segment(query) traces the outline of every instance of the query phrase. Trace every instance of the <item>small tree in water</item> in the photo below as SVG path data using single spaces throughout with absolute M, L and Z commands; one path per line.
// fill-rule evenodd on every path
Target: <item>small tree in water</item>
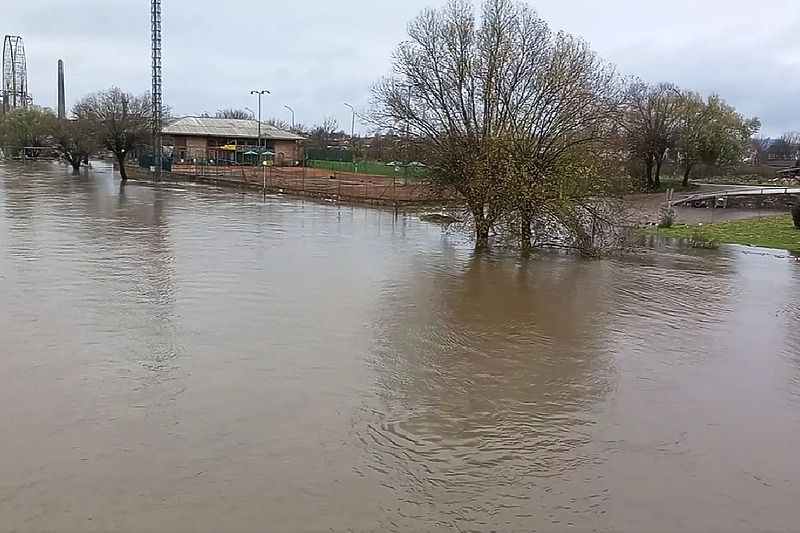
M 530 7 L 518 0 L 485 0 L 480 18 L 467 0 L 451 0 L 444 9 L 423 11 L 409 26 L 409 41 L 400 45 L 395 55 L 393 75 L 374 86 L 373 120 L 382 130 L 413 139 L 424 152 L 431 179 L 441 186 L 455 190 L 464 198 L 478 248 L 488 247 L 492 233 L 527 250 L 534 245 L 561 244 L 586 249 L 595 234 L 598 197 L 608 193 L 613 183 L 602 174 L 609 160 L 608 139 L 615 131 L 622 98 L 621 84 L 613 69 L 597 57 L 584 42 L 566 34 L 552 32 Z
M 97 143 L 112 153 L 117 161 L 123 182 L 127 180 L 125 162 L 128 154 L 149 144 L 152 136 L 152 112 L 149 94 L 135 96 L 116 87 L 110 89 L 90 94 L 82 98 L 74 107 L 73 113 L 77 120 L 86 121 L 96 136 Z
M 72 120 L 58 120 L 55 125 L 52 136 L 54 149 L 63 160 L 72 166 L 74 173 L 79 173 L 82 165 L 92 156 L 96 154 L 99 148 L 96 135 L 90 122 L 84 118 Z

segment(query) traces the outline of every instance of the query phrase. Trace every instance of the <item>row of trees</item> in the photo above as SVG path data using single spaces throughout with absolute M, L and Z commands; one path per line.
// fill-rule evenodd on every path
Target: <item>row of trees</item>
M 152 144 L 152 109 L 149 95 L 135 96 L 113 86 L 111 89 L 86 95 L 73 107 L 71 117 L 60 121 L 51 109 L 35 107 L 16 109 L 0 117 L 0 145 L 8 155 L 22 154 L 28 157 L 35 157 L 48 150 L 53 152 L 79 172 L 82 165 L 87 163 L 90 157 L 102 152 L 111 153 L 118 163 L 122 179 L 127 180 L 125 163 L 129 156 Z
M 469 218 L 479 248 L 487 246 L 493 235 L 526 250 L 538 245 L 560 245 L 591 253 L 604 246 L 620 244 L 620 204 L 612 200 L 635 184 L 658 189 L 664 162 L 671 157 L 683 165 L 685 182 L 699 165 L 720 166 L 740 164 L 759 125 L 757 119 L 747 119 L 716 95 L 705 98 L 670 84 L 652 85 L 622 77 L 583 41 L 564 32 L 553 32 L 526 3 L 519 0 L 484 0 L 480 16 L 468 0 L 451 0 L 443 9 L 427 9 L 409 24 L 409 40 L 397 47 L 392 74 L 374 86 L 371 119 L 379 130 L 414 137 L 432 171 L 431 176 L 440 186 L 455 189 L 466 200 Z
M 800 157 L 800 132 L 787 132 L 776 139 L 772 139 L 760 137 L 752 139 L 751 144 L 751 150 L 755 164 L 762 164 L 774 160 L 794 160 Z
M 622 103 L 623 115 L 619 125 L 624 135 L 622 147 L 638 166 L 634 165 L 634 176 L 641 175 L 646 187 L 658 189 L 661 185 L 661 171 L 664 163 L 670 158 L 683 168 L 683 187 L 688 186 L 692 172 L 702 166 L 721 169 L 734 167 L 742 164 L 749 152 L 751 137 L 761 128 L 758 119 L 744 117 L 717 95 L 712 95 L 704 99 L 699 93 L 681 90 L 673 84 L 663 83 L 652 85 L 636 82 L 625 87 L 625 97 Z

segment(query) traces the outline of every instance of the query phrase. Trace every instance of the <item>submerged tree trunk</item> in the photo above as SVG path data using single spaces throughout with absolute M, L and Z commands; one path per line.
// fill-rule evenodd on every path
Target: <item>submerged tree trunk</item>
M 476 222 L 476 242 L 475 247 L 476 251 L 483 251 L 488 250 L 489 246 L 489 235 L 490 229 L 488 224 L 485 220 L 479 223 Z
M 117 154 L 117 160 L 118 162 L 120 175 L 123 182 L 127 181 L 128 177 L 127 178 L 127 173 L 124 162 L 125 160 L 125 154 L 121 155 Z
M 475 230 L 476 243 L 475 245 L 476 251 L 482 251 L 489 248 L 489 235 L 491 227 L 491 223 L 487 219 L 485 212 L 485 206 L 478 202 L 474 202 L 480 205 L 472 205 L 470 209 L 473 219 Z
M 73 174 L 79 174 L 83 159 L 83 157 L 74 153 L 69 151 L 68 149 L 64 149 L 60 154 L 61 158 L 68 164 L 73 168 Z
M 533 238 L 532 231 L 532 217 L 530 212 L 521 212 L 521 226 L 520 230 L 521 250 L 524 255 L 529 255 L 532 249 L 532 242 Z

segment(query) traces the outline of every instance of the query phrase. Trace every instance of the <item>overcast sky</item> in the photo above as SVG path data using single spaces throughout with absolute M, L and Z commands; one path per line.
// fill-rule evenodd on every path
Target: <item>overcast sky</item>
M 256 99 L 248 94 L 251 89 L 269 89 L 272 94 L 263 98 L 263 117 L 292 118 L 285 105 L 295 108 L 296 120 L 311 126 L 328 114 L 337 118 L 342 129 L 349 129 L 350 113 L 344 102 L 366 109 L 371 84 L 389 71 L 392 51 L 405 37 L 406 24 L 424 7 L 442 5 L 445 0 L 290 0 L 163 0 L 164 99 L 178 115 L 198 114 L 228 107 L 256 107 Z M 773 0 L 764 3 L 737 0 L 540 0 L 531 2 L 551 27 L 581 36 L 624 74 L 638 76 L 649 82 L 668 81 L 702 93 L 717 92 L 747 115 L 760 117 L 765 136 L 800 129 L 800 0 Z M 135 93 L 150 89 L 150 13 L 148 0 L 7 0 L 0 0 L 0 34 L 22 35 L 26 47 L 30 90 L 38 104 L 56 108 L 56 59 L 65 60 L 68 106 L 84 93 L 116 85 Z

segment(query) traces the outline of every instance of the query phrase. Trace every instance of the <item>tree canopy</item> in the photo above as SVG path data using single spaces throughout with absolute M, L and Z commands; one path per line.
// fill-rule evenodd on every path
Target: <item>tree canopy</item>
M 692 170 L 700 165 L 717 168 L 729 168 L 742 164 L 749 150 L 750 140 L 760 127 L 758 119 L 746 119 L 717 95 L 711 95 L 705 101 L 699 94 L 687 92 L 682 95 L 681 111 L 684 117 L 677 131 L 675 147 L 678 158 L 684 169 L 683 186 L 687 186 Z
M 250 111 L 243 109 L 227 108 L 216 111 L 215 118 L 238 119 L 248 119 L 252 120 L 256 118 L 254 116 Z
M 91 122 L 85 118 L 77 118 L 70 120 L 58 120 L 53 124 L 52 135 L 52 141 L 54 149 L 61 159 L 72 166 L 74 172 L 79 173 L 81 166 L 100 150 L 100 144 Z
M 372 120 L 380 128 L 421 139 L 433 178 L 440 186 L 453 188 L 465 198 L 479 248 L 487 246 L 492 233 L 514 241 L 526 249 L 535 241 L 552 243 L 554 234 L 564 243 L 587 251 L 595 245 L 586 238 L 588 226 L 599 227 L 593 196 L 611 190 L 612 182 L 599 170 L 606 165 L 608 140 L 614 131 L 623 95 L 616 71 L 594 53 L 586 43 L 567 34 L 551 31 L 526 3 L 513 0 L 485 0 L 480 17 L 469 1 L 451 0 L 443 9 L 425 9 L 409 26 L 409 39 L 396 50 L 393 74 L 375 85 Z
M 73 108 L 73 114 L 77 120 L 85 121 L 94 133 L 99 144 L 109 151 L 113 153 L 119 165 L 122 181 L 128 180 L 124 162 L 128 155 L 134 151 L 152 144 L 152 108 L 149 94 L 135 96 L 116 87 L 107 90 L 92 93 L 83 97 Z
M 6 149 L 9 154 L 18 155 L 25 151 L 26 157 L 36 156 L 39 148 L 49 147 L 51 143 L 51 137 L 54 125 L 57 119 L 53 111 L 47 108 L 34 107 L 19 108 L 3 115 L 0 121 L 0 145 Z

